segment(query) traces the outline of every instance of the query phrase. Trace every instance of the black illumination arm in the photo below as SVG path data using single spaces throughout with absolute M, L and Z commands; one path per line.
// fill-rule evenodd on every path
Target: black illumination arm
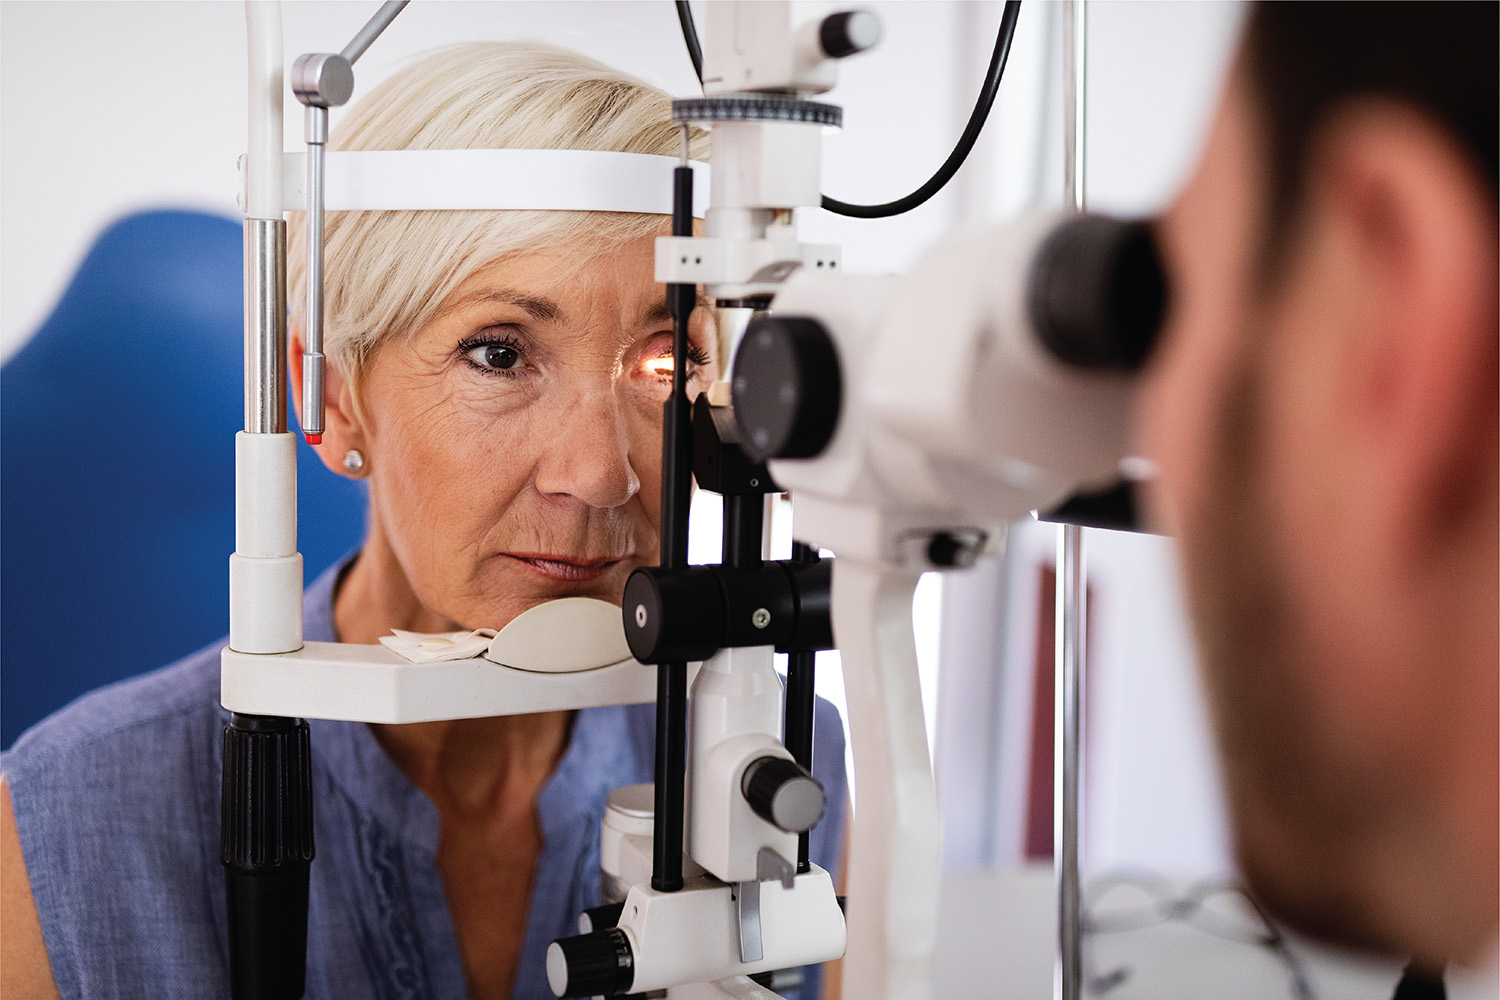
M 686 764 L 687 663 L 683 661 L 659 662 L 655 756 L 655 797 L 652 887 L 658 891 L 676 891 L 682 887 L 682 856 L 685 813 L 684 787 Z M 674 322 L 672 391 L 664 406 L 661 510 L 661 566 L 668 570 L 686 569 L 692 464 L 691 409 L 686 392 L 689 318 L 696 303 L 696 287 L 691 284 L 668 284 L 667 303 Z M 673 236 L 692 236 L 693 170 L 684 164 L 674 170 Z

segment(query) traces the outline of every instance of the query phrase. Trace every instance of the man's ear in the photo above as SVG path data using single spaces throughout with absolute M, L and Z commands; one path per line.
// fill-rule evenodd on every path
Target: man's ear
M 1364 302 L 1343 348 L 1345 386 L 1330 389 L 1342 399 L 1344 429 L 1362 453 L 1353 468 L 1364 470 L 1369 529 L 1394 546 L 1391 555 L 1417 561 L 1474 542 L 1465 536 L 1477 519 L 1494 526 L 1500 430 L 1500 260 L 1497 256 L 1497 211 L 1493 189 L 1451 137 L 1426 117 L 1389 102 L 1370 102 L 1343 111 L 1329 123 L 1310 163 L 1309 190 L 1343 236 L 1336 243 L 1352 257 L 1342 265 Z M 1391 571 L 1430 573 L 1437 567 L 1410 562 Z
M 326 367 L 324 430 L 320 444 L 312 445 L 319 457 L 330 470 L 341 476 L 356 478 L 345 466 L 344 457 L 352 449 L 368 453 L 367 437 L 353 401 L 351 382 L 330 362 Z M 300 422 L 303 410 L 303 360 L 305 352 L 301 329 L 293 326 L 288 335 L 288 366 L 295 407 Z

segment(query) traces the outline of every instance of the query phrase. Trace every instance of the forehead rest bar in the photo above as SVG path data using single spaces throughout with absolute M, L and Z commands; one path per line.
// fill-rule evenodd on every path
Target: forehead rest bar
M 329 151 L 325 155 L 325 210 L 550 210 L 640 213 L 668 215 L 672 214 L 673 170 L 681 161 L 676 157 L 605 151 L 535 149 Z M 284 159 L 282 210 L 303 211 L 307 206 L 305 152 L 285 152 Z M 696 177 L 693 215 L 702 219 L 709 202 L 708 164 L 692 161 Z M 242 156 L 240 205 L 244 206 Z

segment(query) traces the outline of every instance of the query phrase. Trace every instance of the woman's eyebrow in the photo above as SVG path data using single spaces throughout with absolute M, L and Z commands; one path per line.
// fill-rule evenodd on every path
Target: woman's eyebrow
M 539 321 L 556 323 L 562 319 L 563 313 L 559 305 L 551 300 L 504 289 L 488 289 L 469 296 L 465 296 L 441 309 L 444 314 L 484 303 L 503 303 L 517 306 Z

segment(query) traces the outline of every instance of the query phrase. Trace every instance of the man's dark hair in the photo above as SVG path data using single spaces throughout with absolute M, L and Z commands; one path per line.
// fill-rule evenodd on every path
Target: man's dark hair
M 1500 4 L 1493 2 L 1394 2 L 1360 3 L 1261 1 L 1250 15 L 1244 49 L 1252 90 L 1266 128 L 1270 167 L 1270 220 L 1273 242 L 1297 207 L 1312 138 L 1328 116 L 1352 98 L 1387 97 L 1412 107 L 1442 125 L 1467 152 L 1497 192 L 1497 132 L 1500 115 Z

